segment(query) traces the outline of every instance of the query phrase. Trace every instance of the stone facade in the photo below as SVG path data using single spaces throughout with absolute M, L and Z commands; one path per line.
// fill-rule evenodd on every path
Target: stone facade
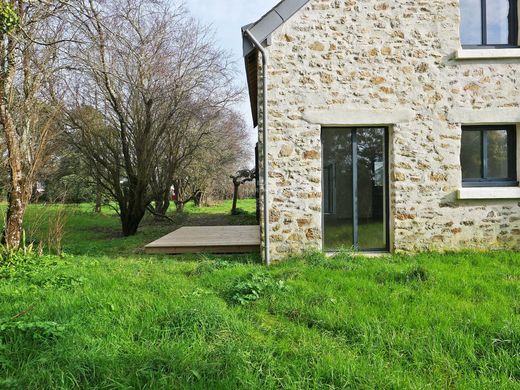
M 458 0 L 312 0 L 276 31 L 267 49 L 269 54 L 269 140 L 270 243 L 273 260 L 278 260 L 290 254 L 322 247 L 321 127 L 328 125 L 388 125 L 390 129 L 390 207 L 391 249 L 395 252 L 437 251 L 471 249 L 520 249 L 520 199 L 457 200 L 457 191 L 461 186 L 462 177 L 460 160 L 462 124 L 520 122 L 520 59 L 456 60 L 453 55 L 460 49 L 459 29 L 460 13 Z M 260 151 L 263 146 L 260 124 Z M 260 95 L 259 102 L 260 120 L 262 99 Z

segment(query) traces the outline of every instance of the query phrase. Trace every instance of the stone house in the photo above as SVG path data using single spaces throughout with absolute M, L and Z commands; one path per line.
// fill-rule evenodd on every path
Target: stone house
M 310 249 L 333 251 L 346 247 L 364 251 L 406 252 L 476 249 L 520 249 L 520 50 L 518 0 L 284 0 L 256 22 L 243 28 L 244 52 L 253 117 L 259 131 L 261 208 L 264 252 L 267 261 L 276 261 L 288 255 Z

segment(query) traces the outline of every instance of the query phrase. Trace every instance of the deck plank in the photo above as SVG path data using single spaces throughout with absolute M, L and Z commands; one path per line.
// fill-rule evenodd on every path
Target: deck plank
M 260 247 L 260 226 L 215 226 L 213 227 L 183 227 L 153 242 L 145 247 L 146 253 L 176 254 L 185 253 L 246 253 L 259 251 Z

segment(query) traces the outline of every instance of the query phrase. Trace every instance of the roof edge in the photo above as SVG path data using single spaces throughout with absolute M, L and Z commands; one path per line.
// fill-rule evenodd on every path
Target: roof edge
M 282 0 L 274 7 L 264 15 L 257 21 L 251 24 L 246 25 L 242 27 L 243 43 L 243 56 L 246 57 L 255 49 L 249 38 L 244 36 L 244 32 L 247 30 L 260 42 L 264 44 L 275 30 L 287 21 L 304 6 L 311 0 Z

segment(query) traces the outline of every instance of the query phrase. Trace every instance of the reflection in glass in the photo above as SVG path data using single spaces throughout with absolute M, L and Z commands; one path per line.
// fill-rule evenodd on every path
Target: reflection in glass
M 323 198 L 324 220 L 324 249 L 327 251 L 356 247 L 361 250 L 387 250 L 386 211 L 386 199 L 385 128 L 327 128 L 322 131 L 323 151 Z M 357 142 L 357 160 L 353 161 L 353 142 Z M 354 166 L 357 170 L 357 183 L 353 182 Z M 354 242 L 356 225 L 358 242 Z M 354 221 L 356 213 L 358 218 Z
M 487 43 L 490 45 L 506 45 L 510 43 L 509 34 L 509 25 L 510 9 L 509 0 L 494 0 L 486 2 L 487 16 Z
M 360 250 L 371 250 L 384 249 L 386 245 L 385 210 L 384 162 L 385 128 L 364 128 L 357 130 L 358 152 L 358 204 L 359 226 L 358 233 Z
M 461 43 L 464 45 L 482 45 L 482 23 L 481 0 L 460 0 L 461 14 Z
M 508 166 L 508 134 L 506 130 L 498 130 L 494 131 L 488 131 L 487 135 L 488 141 L 488 178 L 505 178 L 509 177 Z
M 352 132 L 348 129 L 333 128 L 329 129 L 324 129 L 322 138 L 323 146 L 323 186 L 324 208 L 324 249 L 327 251 L 337 250 L 343 247 L 348 248 L 353 247 L 353 211 L 352 207 L 353 203 L 352 180 Z
M 490 45 L 506 45 L 510 42 L 509 37 L 509 0 L 495 0 L 486 2 L 486 12 L 488 43 Z
M 482 177 L 482 150 L 481 131 L 462 131 L 462 144 L 461 157 L 462 173 L 463 179 L 474 179 Z

